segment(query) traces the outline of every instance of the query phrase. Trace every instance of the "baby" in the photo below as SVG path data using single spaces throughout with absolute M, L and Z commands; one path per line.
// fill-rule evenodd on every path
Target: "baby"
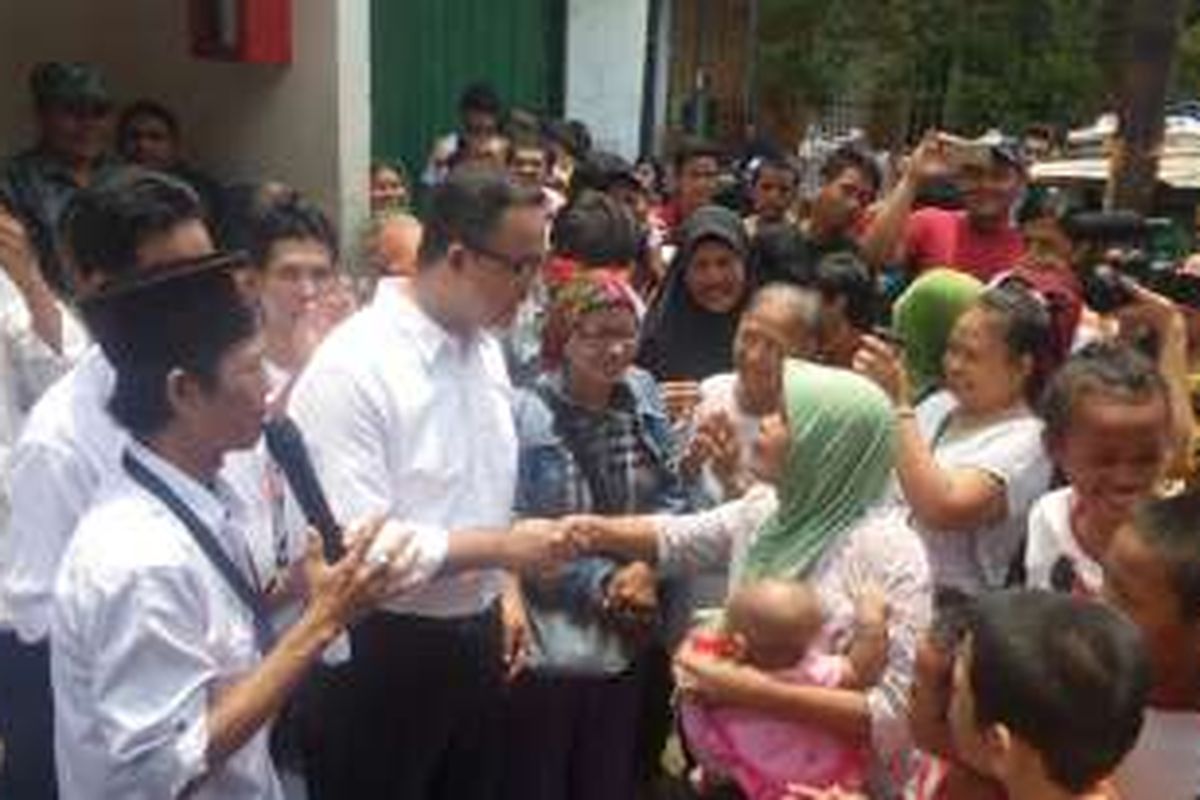
M 848 653 L 840 656 L 821 652 L 814 645 L 823 630 L 824 616 L 820 601 L 814 589 L 803 582 L 768 579 L 749 583 L 736 590 L 727 601 L 721 628 L 715 632 L 693 633 L 684 646 L 698 652 L 750 666 L 790 683 L 828 688 L 861 689 L 874 684 L 883 670 L 887 655 L 886 604 L 878 590 L 866 590 L 858 602 L 857 631 Z M 705 784 L 731 779 L 750 800 L 775 800 L 786 797 L 789 785 L 823 788 L 862 789 L 865 780 L 867 757 L 865 749 L 815 727 L 735 707 L 708 706 L 693 700 L 684 700 L 680 718 L 688 747 L 700 765 L 700 783 Z M 686 693 L 687 679 L 683 678 L 680 686 Z

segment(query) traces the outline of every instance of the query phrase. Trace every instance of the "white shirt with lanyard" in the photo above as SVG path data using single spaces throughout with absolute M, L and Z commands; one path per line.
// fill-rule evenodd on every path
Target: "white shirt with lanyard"
M 207 772 L 208 707 L 216 694 L 254 669 L 272 638 L 240 521 L 241 505 L 219 478 L 212 487 L 201 484 L 136 442 L 125 459 L 126 474 L 116 479 L 85 517 L 66 552 L 56 588 L 51 632 L 60 796 L 65 800 L 101 798 L 172 798 Z M 282 798 L 269 750 L 266 726 L 203 780 L 191 797 L 203 799 Z

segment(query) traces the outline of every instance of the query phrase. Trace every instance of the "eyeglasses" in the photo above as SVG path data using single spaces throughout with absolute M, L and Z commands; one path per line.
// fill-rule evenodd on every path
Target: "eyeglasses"
M 543 253 L 530 254 L 514 257 L 471 242 L 463 242 L 467 248 L 477 253 L 502 264 L 518 279 L 524 279 L 530 277 L 540 271 L 546 261 L 547 256 Z

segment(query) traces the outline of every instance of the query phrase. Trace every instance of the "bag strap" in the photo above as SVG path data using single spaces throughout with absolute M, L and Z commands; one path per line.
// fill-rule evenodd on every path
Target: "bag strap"
M 261 654 L 266 654 L 274 643 L 275 635 L 261 593 L 253 587 L 242 570 L 234 563 L 208 526 L 204 524 L 190 507 L 159 477 L 126 450 L 122 458 L 123 467 L 132 479 L 157 498 L 186 528 L 201 551 L 252 616 L 256 643 Z

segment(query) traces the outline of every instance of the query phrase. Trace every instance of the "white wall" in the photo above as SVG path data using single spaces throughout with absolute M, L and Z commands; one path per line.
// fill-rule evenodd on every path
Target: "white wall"
M 245 65 L 196 60 L 188 53 L 187 0 L 0 0 L 0 75 L 9 79 L 0 84 L 0 152 L 9 152 L 27 143 L 31 134 L 26 81 L 30 67 L 41 60 L 89 60 L 102 66 L 119 101 L 151 96 L 172 108 L 182 119 L 188 153 L 196 163 L 226 181 L 273 177 L 291 184 L 314 197 L 339 218 L 344 226 L 357 224 L 366 210 L 366 177 L 369 155 L 369 0 L 294 0 L 294 60 L 290 66 Z
M 567 0 L 567 21 L 566 116 L 584 121 L 589 126 L 597 147 L 615 151 L 632 159 L 638 155 L 643 92 L 649 0 Z

